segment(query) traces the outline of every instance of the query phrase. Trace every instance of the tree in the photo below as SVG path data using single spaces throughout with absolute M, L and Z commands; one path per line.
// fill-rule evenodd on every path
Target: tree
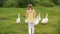
M 28 4 L 31 3 L 31 0 L 18 0 L 18 3 L 19 7 L 27 7 Z
M 60 5 L 60 0 L 52 0 L 53 2 L 54 3 L 56 4 L 54 5 Z
M 3 0 L 0 0 L 0 7 L 4 6 L 3 5 Z
M 8 0 L 4 2 L 4 7 L 17 7 L 18 5 L 17 0 Z

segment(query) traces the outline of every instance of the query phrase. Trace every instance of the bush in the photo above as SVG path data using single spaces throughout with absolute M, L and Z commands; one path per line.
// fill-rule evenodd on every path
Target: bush
M 56 5 L 60 5 L 60 0 L 52 0 L 52 2 Z
M 47 7 L 52 7 L 56 5 L 60 5 L 60 0 L 4 0 L 4 2 L 1 0 L 0 0 L 1 2 L 0 1 L 0 6 L 7 7 L 27 7 L 27 5 L 31 3 L 33 6 L 41 6 L 39 5 Z
M 18 5 L 16 0 L 6 0 L 5 2 L 4 0 L 4 4 L 3 7 L 17 7 Z
M 57 5 L 60 5 L 60 0 L 58 0 L 57 3 Z
M 3 0 L 0 0 L 0 7 L 4 6 L 3 5 Z
M 40 2 L 40 5 L 47 7 L 51 7 L 55 6 L 53 3 L 49 2 Z
M 41 6 L 39 5 L 47 7 L 51 7 L 55 6 L 54 3 L 48 0 L 34 0 L 32 1 L 35 7 L 36 6 Z

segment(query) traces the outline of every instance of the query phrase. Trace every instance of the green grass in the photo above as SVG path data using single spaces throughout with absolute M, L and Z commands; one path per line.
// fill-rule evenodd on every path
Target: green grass
M 28 26 L 29 25 L 25 24 L 24 20 L 25 20 L 24 14 L 25 14 L 27 8 L 0 8 L 0 18 L 7 18 L 7 20 L 0 20 L 0 34 L 28 34 Z M 35 34 L 45 34 L 43 33 L 50 34 L 59 34 L 60 32 L 60 26 L 59 28 L 60 24 L 59 26 L 60 22 L 60 7 L 56 6 L 58 7 L 34 7 L 35 11 L 36 9 L 37 14 L 40 13 L 41 13 L 41 18 L 44 18 L 45 17 L 45 13 L 48 13 L 49 14 L 48 18 L 49 18 L 48 24 L 44 25 L 40 22 L 39 24 L 35 26 Z M 19 13 L 21 14 L 21 20 L 20 24 L 16 24 L 16 21 L 15 23 L 17 16 L 18 12 Z

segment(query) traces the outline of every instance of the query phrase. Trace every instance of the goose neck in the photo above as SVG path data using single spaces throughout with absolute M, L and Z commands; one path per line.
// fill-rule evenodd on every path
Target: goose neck
M 49 15 L 46 15 L 46 19 L 48 16 Z

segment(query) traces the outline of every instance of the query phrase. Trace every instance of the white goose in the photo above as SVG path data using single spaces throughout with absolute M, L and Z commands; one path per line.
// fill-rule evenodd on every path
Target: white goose
M 40 21 L 41 20 L 40 13 L 39 14 L 37 17 L 38 21 Z
M 34 25 L 40 24 L 39 23 L 41 19 L 40 14 L 40 12 L 38 16 L 37 14 L 37 17 L 35 21 L 34 20 Z
M 18 14 L 18 18 L 16 19 L 16 23 L 18 23 L 19 25 L 20 21 L 20 14 Z
M 42 23 L 45 24 L 48 22 L 48 14 L 46 14 L 46 16 L 43 20 L 42 18 Z

